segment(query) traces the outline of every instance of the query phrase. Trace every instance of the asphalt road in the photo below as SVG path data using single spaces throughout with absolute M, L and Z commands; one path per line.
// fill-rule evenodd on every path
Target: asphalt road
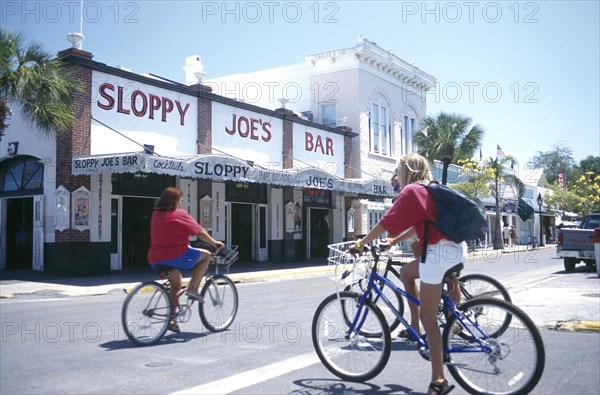
M 238 284 L 240 308 L 236 321 L 229 331 L 216 334 L 205 331 L 195 311 L 190 322 L 181 325 L 182 334 L 168 334 L 157 346 L 137 348 L 127 340 L 121 328 L 120 313 L 125 294 L 117 288 L 103 295 L 54 298 L 42 295 L 0 300 L 0 394 L 162 394 L 175 393 L 290 394 L 300 395 L 343 394 L 423 394 L 429 379 L 429 363 L 420 357 L 412 345 L 396 340 L 390 361 L 383 372 L 369 383 L 357 384 L 341 381 L 326 370 L 317 359 L 310 336 L 310 324 L 316 307 L 322 299 L 333 291 L 333 283 L 322 275 L 314 275 L 306 277 L 275 277 L 267 281 Z M 507 254 L 497 259 L 488 257 L 468 263 L 465 272 L 484 272 L 497 278 L 507 286 L 515 302 L 529 314 L 541 329 L 546 351 L 546 367 L 541 381 L 532 394 L 597 394 L 600 387 L 600 333 L 552 330 L 554 321 L 597 321 L 600 308 L 600 281 L 594 272 L 579 271 L 569 274 L 562 272 L 562 261 L 553 258 L 553 251 L 539 251 L 533 256 L 520 258 Z M 452 393 L 465 394 L 464 390 L 458 388 Z

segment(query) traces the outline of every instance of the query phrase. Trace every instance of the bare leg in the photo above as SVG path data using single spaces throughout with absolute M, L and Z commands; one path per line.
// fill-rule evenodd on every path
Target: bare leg
M 197 264 L 195 265 L 189 282 L 187 288 L 187 290 L 197 293 L 200 283 L 206 272 L 210 260 L 211 254 L 209 251 L 203 249 L 201 257 Z
M 172 316 L 176 314 L 177 307 L 179 303 L 178 300 L 178 295 L 181 289 L 182 277 L 181 272 L 177 269 L 171 269 L 169 272 L 169 276 L 171 291 L 171 314 Z
M 420 316 L 427 335 L 427 341 L 429 348 L 432 371 L 431 382 L 439 382 L 444 379 L 443 364 L 443 355 L 442 342 L 437 320 L 437 315 L 439 303 L 441 296 L 442 284 L 431 284 L 421 283 L 421 291 L 420 308 L 421 306 Z
M 448 293 L 449 295 L 455 303 L 459 304 L 461 299 L 460 282 L 458 281 L 458 277 L 454 276 L 450 277 L 446 277 L 445 280 L 448 284 Z
M 403 266 L 400 271 L 402 283 L 403 282 L 405 291 L 410 295 L 419 300 L 419 290 L 416 281 L 419 276 L 419 258 L 418 258 Z M 420 335 L 421 334 L 419 320 L 419 306 L 413 303 L 408 303 L 411 317 L 411 325 L 416 332 Z

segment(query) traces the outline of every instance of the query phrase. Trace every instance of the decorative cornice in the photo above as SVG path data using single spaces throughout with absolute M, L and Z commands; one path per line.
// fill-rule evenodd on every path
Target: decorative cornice
M 375 43 L 368 40 L 362 35 L 357 38 L 357 44 L 355 47 L 326 52 L 306 57 L 305 60 L 315 66 L 318 62 L 327 61 L 334 63 L 343 58 L 354 57 L 360 62 L 376 69 L 398 80 L 401 84 L 410 85 L 421 91 L 433 90 L 438 80 L 433 76 L 423 71 L 413 64 L 408 63 L 391 52 L 380 47 Z

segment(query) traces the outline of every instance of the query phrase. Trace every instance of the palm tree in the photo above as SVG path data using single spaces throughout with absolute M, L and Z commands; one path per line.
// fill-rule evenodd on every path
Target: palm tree
M 42 49 L 41 44 L 34 42 L 26 45 L 22 36 L 0 28 L 0 138 L 8 126 L 6 121 L 12 114 L 11 105 L 20 106 L 23 116 L 43 134 L 50 137 L 54 132 L 63 132 L 69 128 L 73 119 L 71 93 L 78 86 L 68 74 L 61 60 L 52 57 Z
M 437 116 L 433 117 L 427 116 L 422 123 L 421 131 L 415 134 L 415 142 L 417 146 L 418 153 L 424 156 L 431 162 L 435 160 L 441 160 L 443 164 L 442 179 L 442 184 L 447 184 L 447 174 L 450 163 L 460 160 L 466 160 L 472 158 L 475 149 L 480 146 L 484 131 L 482 127 L 478 125 L 470 126 L 472 121 L 470 117 L 457 114 L 449 114 L 441 111 Z
M 517 200 L 523 196 L 525 189 L 524 183 L 516 176 L 505 172 L 506 165 L 509 163 L 513 164 L 516 163 L 515 159 L 510 156 L 502 156 L 495 159 L 490 158 L 487 166 L 492 169 L 493 173 L 495 204 L 496 218 L 494 231 L 493 248 L 495 250 L 504 248 L 500 222 L 502 217 L 501 214 L 499 186 L 502 181 L 505 184 L 513 185 L 517 191 Z

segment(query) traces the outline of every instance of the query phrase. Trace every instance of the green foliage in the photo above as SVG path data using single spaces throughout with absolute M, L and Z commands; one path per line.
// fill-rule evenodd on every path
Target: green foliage
M 460 167 L 459 179 L 464 179 L 465 181 L 453 184 L 451 186 L 468 197 L 475 201 L 490 196 L 489 184 L 493 179 L 493 174 L 492 169 L 482 163 L 478 163 L 471 160 L 458 160 L 457 163 Z
M 48 136 L 55 132 L 62 132 L 67 130 L 74 119 L 72 107 L 72 93 L 80 87 L 67 72 L 61 60 L 52 58 L 38 43 L 25 44 L 23 36 L 0 28 L 0 109 L 0 134 L 4 131 L 7 126 L 6 118 L 10 116 L 11 111 L 10 106 L 15 103 L 20 105 L 22 114 L 44 134 Z
M 544 177 L 540 178 L 539 186 L 549 186 L 555 183 L 558 177 L 558 172 L 565 171 L 567 178 L 567 182 L 573 182 L 578 178 L 574 178 L 573 169 L 575 165 L 575 162 L 573 158 L 572 150 L 568 147 L 568 142 L 560 141 L 554 145 L 552 150 L 544 152 L 537 151 L 536 155 L 527 162 L 527 166 L 534 168 L 544 169 Z
M 572 188 L 575 194 L 581 198 L 578 213 L 585 214 L 595 212 L 600 212 L 600 174 L 596 174 L 592 171 L 588 171 L 578 179 Z
M 571 189 L 566 189 L 559 187 L 558 183 L 549 186 L 553 193 L 546 195 L 545 200 L 548 205 L 560 211 L 569 211 L 577 213 L 580 213 L 580 207 L 582 203 L 582 198 Z
M 448 114 L 441 111 L 436 117 L 427 116 L 422 123 L 420 132 L 416 133 L 414 137 L 414 141 L 418 148 L 418 153 L 425 157 L 431 162 L 435 160 L 439 160 L 443 162 L 442 177 L 442 184 L 446 184 L 449 164 L 461 160 L 466 160 L 471 158 L 476 148 L 480 145 L 484 132 L 483 128 L 478 125 L 470 126 L 472 121 L 470 117 L 457 114 Z

